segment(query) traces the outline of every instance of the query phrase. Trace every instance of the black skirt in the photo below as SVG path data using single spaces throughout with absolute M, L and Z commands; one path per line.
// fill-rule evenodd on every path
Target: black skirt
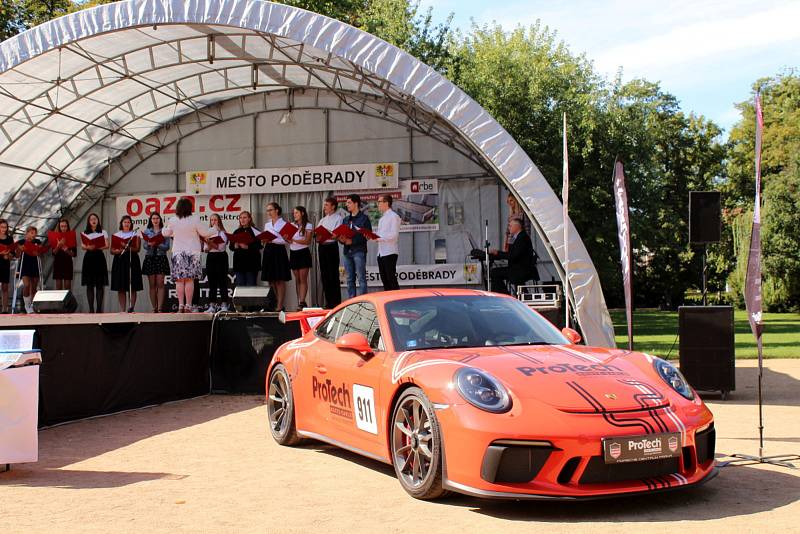
M 0 255 L 0 283 L 9 283 L 11 277 L 10 272 L 10 268 L 11 260 L 6 259 Z M 9 236 L 4 239 L 0 239 L 0 244 L 9 246 L 14 244 L 14 240 Z
M 146 255 L 142 265 L 142 273 L 145 275 L 170 275 L 170 268 L 168 259 L 166 255 Z
M 229 268 L 227 252 L 211 252 L 207 254 L 206 267 L 206 274 L 209 280 L 214 279 L 219 279 L 227 276 Z
M 114 254 L 112 264 L 111 291 L 127 291 L 131 289 L 134 291 L 141 291 L 143 287 L 141 268 L 140 261 L 138 253 L 127 251 L 115 256 Z M 131 282 L 129 287 L 129 273 L 131 278 Z
M 53 278 L 56 280 L 73 280 L 73 257 L 63 250 L 59 250 L 54 256 L 53 271 Z
M 91 250 L 85 252 L 82 263 L 81 284 L 84 286 L 90 286 L 95 287 L 108 285 L 108 270 L 105 255 L 102 250 Z
M 285 245 L 281 245 L 269 243 L 265 246 L 262 261 L 262 272 L 261 279 L 264 281 L 289 281 L 292 279 L 290 270 L 289 261 Z
M 290 250 L 290 269 L 295 270 L 312 267 L 312 260 L 311 253 L 309 248 L 305 248 L 298 250 Z

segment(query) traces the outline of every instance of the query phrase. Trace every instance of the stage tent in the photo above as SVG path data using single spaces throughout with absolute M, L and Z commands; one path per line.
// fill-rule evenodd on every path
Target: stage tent
M 77 224 L 117 191 L 136 191 L 133 167 L 145 168 L 155 157 L 174 153 L 175 162 L 168 191 L 181 191 L 178 147 L 187 137 L 245 117 L 253 117 L 253 138 L 259 115 L 291 113 L 302 123 L 303 110 L 334 110 L 409 132 L 409 143 L 423 137 L 474 172 L 474 177 L 492 176 L 522 201 L 556 278 L 564 280 L 562 205 L 536 166 L 511 137 L 485 110 L 441 75 L 408 54 L 371 35 L 336 20 L 285 5 L 249 0 L 130 0 L 96 7 L 45 23 L 0 44 L 0 213 L 17 233 L 29 225 L 50 229 L 62 214 Z M 614 347 L 613 330 L 596 270 L 573 224 L 569 225 L 570 298 L 588 344 Z M 358 150 L 356 139 L 350 152 L 331 155 L 328 148 L 311 158 L 284 142 L 279 158 L 258 162 L 261 167 L 373 162 L 370 150 Z M 448 161 L 422 160 L 412 152 L 408 162 L 398 158 L 406 178 L 424 175 L 426 162 L 446 169 Z M 483 236 L 478 217 L 466 214 L 480 240 Z M 493 220 L 501 225 L 502 200 L 495 203 Z M 256 167 L 256 143 L 253 139 L 252 165 L 211 169 Z M 215 139 L 223 144 L 225 135 L 219 130 Z M 460 181 L 469 182 L 470 173 L 463 172 Z M 269 132 L 277 128 L 278 120 L 271 120 Z M 156 192 L 150 183 L 140 189 Z

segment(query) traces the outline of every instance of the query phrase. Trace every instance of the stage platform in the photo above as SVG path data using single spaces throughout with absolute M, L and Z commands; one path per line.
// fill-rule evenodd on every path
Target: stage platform
M 41 349 L 43 361 L 40 370 L 39 423 L 42 427 L 119 411 L 204 395 L 210 393 L 264 393 L 266 369 L 276 348 L 281 344 L 300 335 L 298 323 L 280 324 L 277 313 L 247 313 L 225 312 L 214 315 L 203 313 L 182 313 L 24 314 L 3 316 L 0 329 L 35 329 L 34 346 Z

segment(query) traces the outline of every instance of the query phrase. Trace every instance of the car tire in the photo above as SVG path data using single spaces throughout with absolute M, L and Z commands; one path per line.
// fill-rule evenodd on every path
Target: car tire
M 396 402 L 392 413 L 390 439 L 391 456 L 396 475 L 403 489 L 414 498 L 425 500 L 432 500 L 445 496 L 448 492 L 443 488 L 442 443 L 440 427 L 432 404 L 420 388 L 412 387 L 403 392 Z
M 290 446 L 299 444 L 301 440 L 296 431 L 295 415 L 291 380 L 283 364 L 278 364 L 273 369 L 267 384 L 267 408 L 270 431 L 275 441 L 281 445 Z

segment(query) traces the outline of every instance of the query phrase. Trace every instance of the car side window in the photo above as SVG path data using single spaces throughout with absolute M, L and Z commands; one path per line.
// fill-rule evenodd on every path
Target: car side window
M 364 302 L 360 302 L 349 305 L 338 313 L 338 326 L 329 326 L 329 334 L 334 336 L 325 338 L 334 341 L 344 334 L 356 332 L 365 336 L 369 342 L 371 347 L 376 350 L 384 350 L 381 333 L 374 306 L 370 303 Z
M 343 308 L 323 321 L 317 328 L 315 332 L 318 337 L 333 342 L 341 335 L 342 325 L 343 324 L 342 320 L 348 308 Z

